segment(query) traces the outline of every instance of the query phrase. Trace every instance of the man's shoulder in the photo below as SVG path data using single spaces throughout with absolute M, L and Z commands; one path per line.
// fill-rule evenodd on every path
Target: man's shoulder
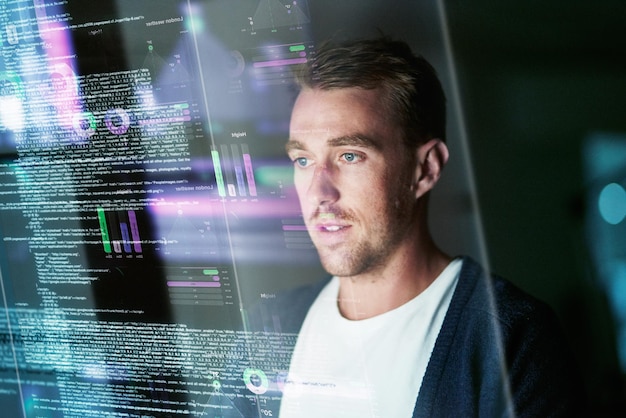
M 420 408 L 425 412 L 415 416 L 449 416 L 452 412 L 461 410 L 475 416 L 478 410 L 491 411 L 493 416 L 501 416 L 501 409 L 513 408 L 521 416 L 568 416 L 579 407 L 584 407 L 584 394 L 581 389 L 577 367 L 556 315 L 548 305 L 522 290 L 511 282 L 488 272 L 475 261 L 465 257 L 457 286 L 429 363 L 420 395 Z
M 455 303 L 474 315 L 490 317 L 504 327 L 509 327 L 519 323 L 532 322 L 546 317 L 555 315 L 551 307 L 547 304 L 523 290 L 512 282 L 496 274 L 488 272 L 478 263 L 470 257 L 464 257 L 462 270 L 461 270 Z

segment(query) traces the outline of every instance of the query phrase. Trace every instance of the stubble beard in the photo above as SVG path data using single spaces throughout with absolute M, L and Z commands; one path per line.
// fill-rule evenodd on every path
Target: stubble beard
M 323 248 L 317 247 L 318 253 L 323 267 L 330 275 L 341 277 L 351 277 L 359 275 L 371 270 L 375 265 L 379 264 L 383 255 L 372 246 L 364 242 L 358 242 L 349 247 L 348 244 L 344 244 L 339 248 Z
M 366 234 L 360 234 L 356 241 L 345 242 L 333 247 L 324 247 L 315 243 L 322 266 L 329 274 L 340 277 L 351 277 L 382 270 L 391 256 L 402 244 L 407 235 L 413 232 L 413 207 L 410 199 L 403 196 L 386 205 L 384 212 L 380 217 L 385 222 L 373 224 Z M 349 220 L 352 228 L 362 231 L 364 226 L 350 211 L 341 211 L 337 210 L 333 212 L 338 219 Z

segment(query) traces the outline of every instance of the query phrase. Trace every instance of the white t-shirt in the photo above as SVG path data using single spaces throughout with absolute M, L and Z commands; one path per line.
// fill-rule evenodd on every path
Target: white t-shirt
M 341 317 L 337 303 L 340 282 L 336 277 L 324 288 L 308 312 L 299 335 L 291 361 L 288 379 L 284 387 L 280 413 L 280 418 L 329 417 L 391 417 L 398 418 L 411 416 L 428 362 L 459 277 L 462 259 L 454 259 L 429 287 L 409 302 L 393 310 L 369 319 L 354 321 Z

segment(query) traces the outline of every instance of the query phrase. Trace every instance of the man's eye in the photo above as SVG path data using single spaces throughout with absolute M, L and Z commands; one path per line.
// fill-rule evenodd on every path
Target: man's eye
M 307 158 L 303 157 L 299 157 L 294 160 L 295 165 L 296 165 L 300 167 L 306 167 L 308 164 L 309 163 Z
M 352 152 L 347 152 L 349 153 L 345 153 L 341 156 L 346 162 L 351 163 L 358 161 L 360 158 L 361 157 L 357 154 Z

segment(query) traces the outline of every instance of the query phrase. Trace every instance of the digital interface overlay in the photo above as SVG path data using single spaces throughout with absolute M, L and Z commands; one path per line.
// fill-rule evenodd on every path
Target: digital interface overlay
M 270 0 L 229 2 L 145 1 L 106 1 L 92 2 L 35 0 L 4 2 L 0 5 L 0 153 L 0 241 L 3 306 L 0 382 L 0 405 L 11 416 L 243 416 L 234 403 L 233 388 L 254 403 L 267 389 L 271 367 L 253 368 L 251 359 L 270 346 L 287 351 L 291 335 L 252 334 L 246 330 L 245 307 L 264 292 L 265 277 L 289 264 L 314 263 L 314 254 L 291 190 L 290 164 L 283 154 L 290 104 L 293 97 L 291 66 L 305 62 L 313 52 L 307 2 Z

